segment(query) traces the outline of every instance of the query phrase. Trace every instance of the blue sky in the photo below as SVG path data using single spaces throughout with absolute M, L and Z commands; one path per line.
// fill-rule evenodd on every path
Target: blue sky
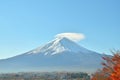
M 105 53 L 110 54 L 109 50 L 114 49 L 119 49 L 120 47 L 120 36 L 119 38 L 120 32 L 120 0 L 1 0 L 0 3 L 0 59 L 9 57 L 23 53 L 35 48 L 53 39 L 56 34 L 67 32 L 82 33 L 87 37 L 83 40 L 79 42 L 79 44 L 91 50 L 93 50 L 100 53 Z

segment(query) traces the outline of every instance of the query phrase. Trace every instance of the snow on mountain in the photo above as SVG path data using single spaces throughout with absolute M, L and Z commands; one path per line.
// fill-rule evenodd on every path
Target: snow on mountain
M 5 60 L 0 60 L 0 68 L 1 72 L 8 72 L 15 71 L 13 72 L 30 71 L 78 71 L 89 72 L 93 72 L 99 68 L 101 68 L 102 56 L 101 54 L 91 51 L 78 45 L 78 44 L 71 40 L 67 38 L 63 37 L 64 38 L 57 38 L 54 40 L 48 43 L 47 44 L 35 49 L 20 55 L 12 57 L 13 58 L 3 59 Z
M 64 37 L 62 38 L 57 38 L 54 40 L 43 46 L 29 52 L 28 54 L 32 54 L 43 53 L 46 55 L 52 55 L 60 53 L 65 51 L 74 52 L 74 53 L 79 52 L 84 52 L 84 53 L 88 52 L 88 50 L 82 47 L 81 47 L 76 43 Z

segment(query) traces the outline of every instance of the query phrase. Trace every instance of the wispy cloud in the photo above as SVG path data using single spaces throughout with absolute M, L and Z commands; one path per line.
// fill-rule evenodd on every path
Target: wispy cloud
M 85 37 L 85 35 L 81 33 L 62 33 L 58 34 L 54 37 L 58 38 L 62 38 L 65 37 L 76 42 L 77 42 L 84 39 Z

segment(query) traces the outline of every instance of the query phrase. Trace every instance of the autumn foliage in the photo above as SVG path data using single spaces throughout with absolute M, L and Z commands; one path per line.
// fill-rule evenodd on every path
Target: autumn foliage
M 91 80 L 120 80 L 120 51 L 117 51 L 117 53 L 116 51 L 112 57 L 104 57 L 102 58 L 106 61 L 103 63 L 102 62 L 103 68 L 104 69 L 97 71 L 97 72 L 93 74 L 93 76 Z

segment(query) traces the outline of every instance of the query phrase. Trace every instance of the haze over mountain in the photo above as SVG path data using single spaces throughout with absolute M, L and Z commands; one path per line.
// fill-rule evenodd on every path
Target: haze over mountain
M 30 71 L 28 72 L 35 71 L 47 72 L 52 71 L 72 71 L 89 72 L 93 72 L 97 70 L 97 69 L 101 67 L 102 58 L 102 54 L 97 53 L 95 52 L 82 47 L 75 42 L 65 37 L 60 37 L 62 38 L 57 38 L 40 47 L 37 48 L 23 54 L 6 59 L 4 59 L 0 60 L 0 72 L 21 72 Z

